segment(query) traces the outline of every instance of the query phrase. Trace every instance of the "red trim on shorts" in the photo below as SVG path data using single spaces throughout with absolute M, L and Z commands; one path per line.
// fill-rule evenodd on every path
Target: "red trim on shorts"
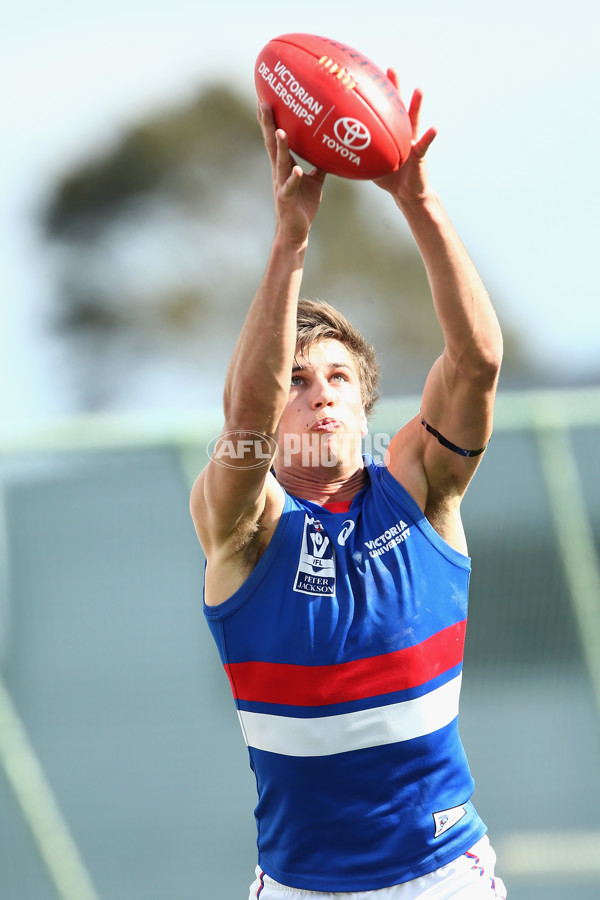
M 475 864 L 472 867 L 473 870 L 479 870 L 480 877 L 484 875 L 484 868 L 480 865 L 480 861 L 479 857 L 474 854 L 470 852 L 465 852 L 465 856 L 470 859 L 475 860 Z

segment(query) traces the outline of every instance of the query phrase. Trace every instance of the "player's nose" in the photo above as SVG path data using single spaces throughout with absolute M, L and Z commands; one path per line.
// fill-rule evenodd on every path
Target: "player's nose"
M 332 386 L 325 377 L 318 377 L 313 380 L 311 401 L 314 408 L 318 409 L 329 405 L 333 405 L 335 393 Z

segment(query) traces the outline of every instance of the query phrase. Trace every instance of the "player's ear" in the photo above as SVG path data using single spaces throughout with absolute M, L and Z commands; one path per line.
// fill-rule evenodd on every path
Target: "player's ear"
M 364 437 L 368 432 L 368 425 L 367 418 L 364 406 L 364 404 L 361 413 L 361 433 Z

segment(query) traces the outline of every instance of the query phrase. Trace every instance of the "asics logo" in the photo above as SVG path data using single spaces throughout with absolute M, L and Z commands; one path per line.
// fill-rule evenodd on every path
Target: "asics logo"
M 349 519 L 344 522 L 341 530 L 337 540 L 340 546 L 344 546 L 349 536 L 355 528 L 355 522 Z

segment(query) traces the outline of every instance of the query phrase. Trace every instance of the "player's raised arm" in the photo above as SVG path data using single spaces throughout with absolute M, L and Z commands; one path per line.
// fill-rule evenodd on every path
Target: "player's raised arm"
M 296 339 L 296 312 L 309 230 L 321 200 L 324 173 L 317 171 L 306 175 L 292 162 L 285 133 L 276 129 L 270 108 L 259 106 L 259 116 L 272 168 L 275 215 L 275 233 L 265 274 L 248 312 L 229 366 L 224 392 L 224 431 L 211 460 L 199 477 L 192 492 L 191 509 L 196 528 L 207 557 L 216 552 L 236 553 L 252 539 L 271 493 L 281 494 L 269 473 L 268 451 L 287 400 Z
M 420 91 L 415 91 L 409 110 L 413 131 L 413 146 L 409 159 L 398 171 L 376 182 L 390 192 L 410 227 L 425 265 L 436 313 L 443 332 L 445 345 L 442 355 L 434 364 L 425 385 L 420 416 L 391 445 L 391 467 L 398 464 L 404 469 L 415 457 L 422 466 L 422 479 L 415 491 L 424 508 L 433 501 L 439 505 L 455 500 L 459 502 L 481 457 L 479 453 L 485 447 L 491 436 L 494 398 L 502 356 L 502 338 L 498 321 L 484 285 L 439 198 L 430 186 L 425 165 L 425 155 L 437 133 L 432 128 L 419 137 L 419 118 L 422 96 Z M 403 454 L 413 454 L 411 461 Z

